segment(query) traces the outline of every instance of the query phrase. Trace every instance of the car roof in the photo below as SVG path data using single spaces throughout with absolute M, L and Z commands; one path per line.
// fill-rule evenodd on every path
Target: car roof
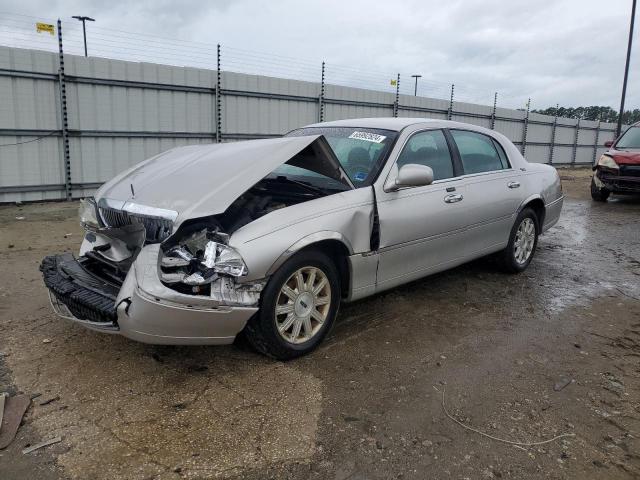
M 433 128 L 468 128 L 473 126 L 468 124 L 452 121 L 435 119 L 419 118 L 373 117 L 375 118 L 359 118 L 347 119 L 317 123 L 305 126 L 305 127 L 351 127 L 384 129 L 398 131 L 413 125 L 424 125 Z

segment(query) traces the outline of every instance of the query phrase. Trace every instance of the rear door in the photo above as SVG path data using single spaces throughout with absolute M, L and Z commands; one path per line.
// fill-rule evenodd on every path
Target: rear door
M 465 204 L 468 221 L 465 246 L 465 254 L 475 256 L 502 248 L 506 246 L 516 213 L 522 201 L 521 172 L 512 167 L 504 149 L 497 140 L 490 136 L 472 131 L 451 128 L 448 132 L 461 161 L 464 172 Z
M 444 130 L 426 130 L 413 133 L 405 143 L 390 174 L 394 179 L 398 169 L 407 164 L 420 164 L 430 166 L 434 172 L 434 183 L 426 186 L 405 188 L 395 191 L 376 190 L 380 230 L 379 264 L 377 277 L 379 290 L 395 286 L 443 269 L 459 260 L 465 251 L 464 234 L 466 223 L 465 208 L 467 202 L 462 180 L 458 176 L 461 168 L 454 160 Z

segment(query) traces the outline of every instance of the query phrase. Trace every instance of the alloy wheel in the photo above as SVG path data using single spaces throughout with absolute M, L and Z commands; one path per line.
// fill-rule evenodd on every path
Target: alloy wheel
M 325 273 L 319 268 L 310 266 L 301 268 L 294 272 L 281 287 L 275 307 L 275 319 L 278 332 L 285 341 L 294 344 L 304 343 L 312 338 L 320 331 L 328 316 L 331 305 L 331 289 L 329 281 Z
M 515 250 L 515 259 L 518 264 L 523 265 L 528 261 L 532 254 L 536 237 L 536 228 L 533 219 L 526 217 L 521 222 L 517 230 L 514 244 Z

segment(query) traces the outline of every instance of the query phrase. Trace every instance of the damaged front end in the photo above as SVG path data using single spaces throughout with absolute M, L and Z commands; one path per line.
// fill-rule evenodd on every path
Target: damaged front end
M 240 254 L 230 243 L 231 234 L 245 225 L 271 212 L 338 191 L 320 191 L 308 185 L 275 175 L 268 175 L 231 197 L 231 182 L 220 179 L 222 201 L 210 208 L 217 214 L 201 216 L 205 206 L 188 186 L 176 194 L 175 204 L 183 206 L 180 212 L 157 204 L 162 200 L 148 182 L 146 192 L 140 187 L 136 193 L 131 179 L 121 177 L 99 190 L 97 200 L 87 198 L 80 203 L 80 222 L 86 233 L 77 259 L 70 253 L 45 257 L 40 267 L 55 313 L 95 330 L 117 333 L 142 342 L 158 344 L 229 344 L 257 311 L 261 293 L 266 283 L 266 272 L 247 281 L 249 268 Z M 316 139 L 275 143 L 281 152 L 290 142 L 296 142 L 297 153 L 287 153 L 280 163 L 290 160 L 292 165 L 327 148 L 325 139 Z M 106 198 L 103 194 L 117 191 L 125 182 L 130 182 L 131 198 L 123 201 Z M 321 165 L 327 173 L 335 162 L 324 160 Z M 156 206 L 144 205 L 145 195 L 147 201 L 155 200 Z M 152 172 L 157 176 L 163 165 L 158 165 Z M 137 171 L 137 182 L 142 185 L 141 172 Z M 177 165 L 175 152 L 170 160 Z
M 160 222 L 147 211 L 143 221 L 139 207 L 137 215 L 130 213 L 138 207 L 125 206 L 119 213 L 119 226 L 110 225 L 114 217 L 105 218 L 99 203 L 88 200 L 81 203 L 80 218 L 86 232 L 79 258 L 69 253 L 46 257 L 40 267 L 55 312 L 62 317 L 75 321 L 90 329 L 120 334 L 146 343 L 198 343 L 219 344 L 230 343 L 256 311 L 264 281 L 241 283 L 248 270 L 239 254 L 228 244 L 229 236 L 219 231 L 212 219 L 206 222 L 207 226 L 193 224 L 158 243 L 158 235 L 148 239 L 148 229 L 170 220 L 167 216 Z
M 214 217 L 186 223 L 172 233 L 174 213 L 160 211 L 127 202 L 115 209 L 113 201 L 87 199 L 80 203 L 80 221 L 86 232 L 78 259 L 69 253 L 46 257 L 40 267 L 55 312 L 62 317 L 76 321 L 91 329 L 121 334 L 147 343 L 230 343 L 256 309 L 265 280 L 241 283 L 249 270 L 235 248 L 228 245 L 229 235 L 220 231 L 220 222 Z
M 614 152 L 610 151 L 604 153 L 592 167 L 594 171 L 592 188 L 603 191 L 621 194 L 631 194 L 640 193 L 640 155 L 634 152 Z

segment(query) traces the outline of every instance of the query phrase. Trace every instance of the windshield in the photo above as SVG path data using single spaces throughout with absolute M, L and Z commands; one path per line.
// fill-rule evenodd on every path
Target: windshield
M 370 185 L 375 179 L 386 158 L 397 135 L 395 131 L 379 129 L 348 127 L 310 127 L 296 130 L 287 134 L 288 137 L 314 135 L 322 135 L 326 138 L 334 153 L 355 187 Z M 309 176 L 310 182 L 313 177 L 322 178 L 322 176 L 304 169 L 282 164 L 274 173 L 284 175 Z
M 622 136 L 618 141 L 615 146 L 616 149 L 640 149 L 640 125 L 635 127 L 630 127 Z

